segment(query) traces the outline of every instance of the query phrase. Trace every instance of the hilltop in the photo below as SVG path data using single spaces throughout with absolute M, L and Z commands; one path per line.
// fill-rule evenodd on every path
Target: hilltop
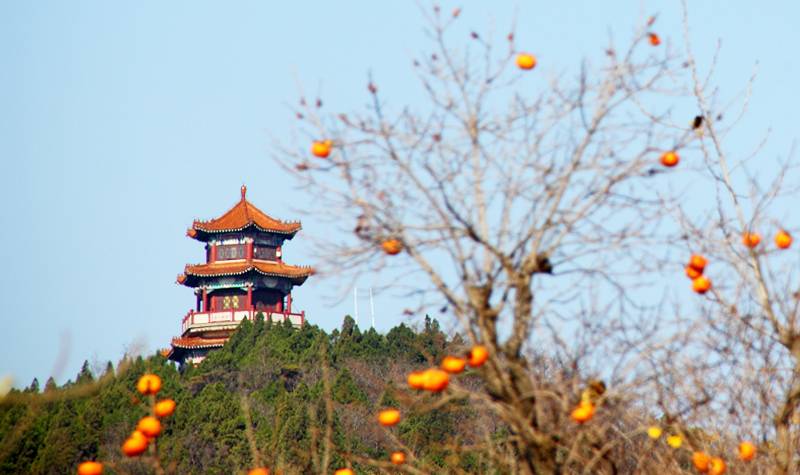
M 394 446 L 386 431 L 373 422 L 378 408 L 388 404 L 397 405 L 403 394 L 406 374 L 441 358 L 446 352 L 459 351 L 464 347 L 458 335 L 449 339 L 429 317 L 418 332 L 402 324 L 381 335 L 373 329 L 362 332 L 348 316 L 340 329 L 328 333 L 308 323 L 298 330 L 286 325 L 245 321 L 224 348 L 213 353 L 199 365 L 180 371 L 161 355 L 123 360 L 116 369 L 110 363 L 103 374 L 93 375 L 87 363 L 75 379 L 58 388 L 51 380 L 40 393 L 37 381 L 24 391 L 12 391 L 0 409 L 0 473 L 60 474 L 73 473 L 80 460 L 100 459 L 129 473 L 151 473 L 142 461 L 125 459 L 119 447 L 146 410 L 134 388 L 138 377 L 148 371 L 159 375 L 164 382 L 161 393 L 176 400 L 177 412 L 165 422 L 165 431 L 158 441 L 161 459 L 168 472 L 219 474 L 244 473 L 254 462 L 247 435 L 248 422 L 243 407 L 248 407 L 255 445 L 264 464 L 291 473 L 316 473 L 325 451 L 326 401 L 330 399 L 334 408 L 329 466 L 336 467 L 359 456 L 385 459 Z M 452 400 L 432 411 L 406 417 L 394 431 L 417 456 L 434 465 L 454 464 L 469 472 L 480 471 L 480 453 L 463 452 L 455 459 L 448 447 L 474 442 L 471 428 L 481 416 L 461 400 Z M 464 376 L 461 383 L 478 385 L 477 377 Z M 486 427 L 494 427 L 489 419 L 480 422 Z

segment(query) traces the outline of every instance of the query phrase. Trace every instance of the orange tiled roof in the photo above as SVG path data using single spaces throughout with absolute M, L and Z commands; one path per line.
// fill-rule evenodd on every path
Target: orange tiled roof
M 308 277 L 314 273 L 314 269 L 306 266 L 300 267 L 272 261 L 254 260 L 250 261 L 244 260 L 235 260 L 231 261 L 219 261 L 211 263 L 192 265 L 187 265 L 184 272 L 188 275 L 207 277 L 227 276 L 242 275 L 253 270 L 264 275 L 292 278 Z
M 242 186 L 242 191 L 241 200 L 227 212 L 218 218 L 207 221 L 194 220 L 192 229 L 212 233 L 241 231 L 249 226 L 254 225 L 263 231 L 285 234 L 293 234 L 301 229 L 301 222 L 286 222 L 275 219 L 269 216 L 260 210 L 251 203 L 246 200 L 246 187 Z
M 173 348 L 182 348 L 186 349 L 203 348 L 222 347 L 227 342 L 228 338 L 213 338 L 191 337 L 176 337 L 172 339 L 171 344 Z

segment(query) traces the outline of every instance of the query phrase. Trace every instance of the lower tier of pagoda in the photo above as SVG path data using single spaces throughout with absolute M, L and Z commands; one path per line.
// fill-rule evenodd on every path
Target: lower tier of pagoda
M 221 348 L 228 340 L 237 327 L 245 320 L 254 321 L 260 313 L 266 321 L 270 321 L 275 324 L 282 324 L 287 321 L 297 328 L 301 327 L 305 321 L 305 312 L 293 313 L 286 311 L 278 312 L 251 308 L 201 312 L 190 310 L 182 320 L 182 332 L 180 337 L 172 338 L 171 347 L 166 353 L 167 357 L 182 364 L 186 363 L 197 364 L 202 361 L 210 350 Z

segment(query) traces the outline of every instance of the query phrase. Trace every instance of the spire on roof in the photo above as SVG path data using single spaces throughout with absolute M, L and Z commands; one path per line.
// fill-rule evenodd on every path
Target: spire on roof
M 241 187 L 241 200 L 245 202 L 247 189 L 246 185 L 243 184 Z

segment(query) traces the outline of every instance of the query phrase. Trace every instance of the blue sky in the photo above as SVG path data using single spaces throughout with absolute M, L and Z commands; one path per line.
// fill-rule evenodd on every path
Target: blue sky
M 320 90 L 329 111 L 353 110 L 366 102 L 365 80 L 370 70 L 385 97 L 398 106 L 417 98 L 410 65 L 412 56 L 428 48 L 419 7 L 413 2 L 346 1 L 342 2 L 180 2 L 20 1 L 0 3 L 0 226 L 0 258 L 4 264 L 0 280 L 0 319 L 5 337 L 0 348 L 0 375 L 12 374 L 18 385 L 27 385 L 35 375 L 42 381 L 57 369 L 59 383 L 74 376 L 83 360 L 114 361 L 138 342 L 150 351 L 167 346 L 194 300 L 190 290 L 173 284 L 186 263 L 202 261 L 202 245 L 183 235 L 194 218 L 215 218 L 237 201 L 241 183 L 247 183 L 249 199 L 275 218 L 304 220 L 304 231 L 284 248 L 287 262 L 312 265 L 306 234 L 324 235 L 326 230 L 293 210 L 309 204 L 271 160 L 274 140 L 290 136 L 293 118 L 288 106 L 298 98 L 298 84 L 311 96 Z M 691 1 L 692 36 L 700 63 L 708 62 L 719 38 L 723 46 L 717 83 L 728 96 L 741 90 L 757 62 L 759 70 L 751 108 L 735 140 L 752 145 L 771 127 L 773 133 L 763 154 L 784 157 L 797 136 L 794 114 L 800 107 L 797 91 L 800 35 L 794 24 L 800 5 L 790 1 Z M 463 24 L 501 39 L 516 13 L 518 44 L 539 56 L 538 75 L 575 70 L 584 57 L 598 64 L 610 33 L 621 42 L 650 14 L 660 14 L 655 28 L 666 42 L 679 47 L 682 35 L 680 2 L 574 1 L 565 7 L 555 2 L 485 2 L 463 5 Z M 310 321 L 332 330 L 352 308 L 351 299 L 331 308 L 332 283 L 312 278 L 294 294 L 297 307 L 307 310 Z M 403 321 L 401 302 L 383 296 L 377 303 L 380 331 Z M 446 12 L 460 4 L 443 3 Z

